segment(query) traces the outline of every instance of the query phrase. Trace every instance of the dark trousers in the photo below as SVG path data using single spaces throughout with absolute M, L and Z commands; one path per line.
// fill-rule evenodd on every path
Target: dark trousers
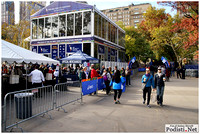
M 130 80 L 130 75 L 127 75 L 126 78 L 126 85 L 131 85 Z
M 118 99 L 120 99 L 122 92 L 122 90 L 120 89 L 116 89 L 118 90 L 114 89 L 114 99 L 116 102 L 117 95 L 118 93 Z
M 110 83 L 110 81 L 108 79 L 106 82 L 105 80 L 106 90 L 106 94 L 109 94 L 110 90 L 111 90 L 109 85 Z
M 33 83 L 32 87 L 33 85 L 33 88 L 42 87 L 42 83 Z M 42 90 L 40 89 L 39 88 L 37 94 L 36 92 L 36 97 L 42 97 Z
M 146 100 L 146 95 L 148 92 L 147 104 L 148 106 L 150 102 L 151 92 L 151 87 L 145 87 L 143 91 L 143 98 L 145 102 Z

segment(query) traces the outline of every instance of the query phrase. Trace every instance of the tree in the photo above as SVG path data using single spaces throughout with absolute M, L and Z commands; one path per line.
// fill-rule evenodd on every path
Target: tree
M 151 49 L 150 50 L 150 45 L 142 35 L 143 34 L 141 34 L 132 26 L 126 27 L 124 26 L 122 21 L 117 22 L 118 25 L 125 30 L 126 33 L 125 38 L 125 42 L 126 54 L 129 58 L 129 59 L 135 56 L 140 60 L 143 60 L 141 61 L 146 62 L 147 58 L 151 57 L 151 58 L 153 57 L 153 53 Z
M 177 36 L 184 37 L 181 35 L 186 35 L 183 41 L 184 46 L 185 50 L 193 54 L 194 55 L 198 54 L 198 50 L 199 40 L 198 42 L 199 36 L 199 27 L 198 22 L 199 14 L 198 16 L 199 11 L 198 10 L 199 6 L 199 2 L 197 1 L 161 1 L 163 2 L 158 2 L 158 4 L 166 6 L 170 6 L 174 9 L 175 9 L 184 15 L 184 17 L 183 18 L 179 18 L 179 21 L 176 21 L 175 25 L 174 23 L 174 28 L 170 31 L 178 33 L 177 34 Z

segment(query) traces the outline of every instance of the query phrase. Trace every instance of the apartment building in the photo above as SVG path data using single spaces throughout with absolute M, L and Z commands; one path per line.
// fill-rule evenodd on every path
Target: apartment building
M 132 4 L 127 6 L 114 8 L 110 9 L 101 10 L 102 12 L 112 20 L 115 22 L 122 21 L 125 26 L 135 26 L 133 27 L 137 28 L 137 24 L 139 24 L 143 19 L 143 13 L 145 13 L 147 9 L 147 8 L 151 6 L 152 5 L 148 3 L 144 3 L 142 4 L 138 4 L 136 5 Z
M 12 1 L 3 1 L 5 2 L 1 2 L 1 21 L 2 25 L 4 23 L 10 24 L 8 25 L 13 25 L 14 23 L 14 18 L 15 20 L 14 15 L 14 2 Z

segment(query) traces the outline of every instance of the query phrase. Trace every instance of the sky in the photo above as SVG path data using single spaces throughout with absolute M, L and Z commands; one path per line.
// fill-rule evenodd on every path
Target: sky
M 130 0 L 84 0 L 87 1 L 89 5 L 96 5 L 97 9 L 101 10 L 105 9 L 114 8 L 118 7 L 127 6 L 133 3 L 134 4 L 150 3 L 153 6 L 159 9 L 161 8 L 165 8 L 166 9 L 166 13 L 168 13 L 172 15 L 173 17 L 176 13 L 176 11 L 172 11 L 172 8 L 167 6 L 162 6 L 157 4 L 157 1 L 152 0 L 150 1 L 142 0 L 138 1 Z M 18 23 L 19 19 L 19 0 L 15 0 L 14 2 L 18 4 L 15 4 L 15 10 L 16 8 L 15 14 L 16 12 L 15 17 L 16 15 L 15 19 L 15 22 Z M 61 1 L 66 1 L 64 0 L 58 0 Z M 82 1 L 80 0 L 76 0 L 77 1 Z M 49 4 L 49 1 L 46 2 Z M 75 1 L 75 0 L 71 0 L 71 1 Z M 28 0 L 23 0 L 26 1 Z

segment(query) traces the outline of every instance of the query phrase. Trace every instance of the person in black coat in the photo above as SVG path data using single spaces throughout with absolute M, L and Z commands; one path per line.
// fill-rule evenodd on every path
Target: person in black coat
M 166 77 L 165 79 L 165 74 L 161 73 L 161 67 L 158 67 L 158 72 L 155 76 L 155 80 L 154 83 L 155 81 L 155 86 L 157 90 L 157 104 L 159 105 L 160 103 L 160 106 L 163 106 L 163 96 L 164 92 L 165 82 L 164 84 Z
M 87 72 L 87 67 L 84 67 L 82 72 L 81 75 L 81 80 L 86 79 L 88 78 L 87 74 L 86 70 Z

